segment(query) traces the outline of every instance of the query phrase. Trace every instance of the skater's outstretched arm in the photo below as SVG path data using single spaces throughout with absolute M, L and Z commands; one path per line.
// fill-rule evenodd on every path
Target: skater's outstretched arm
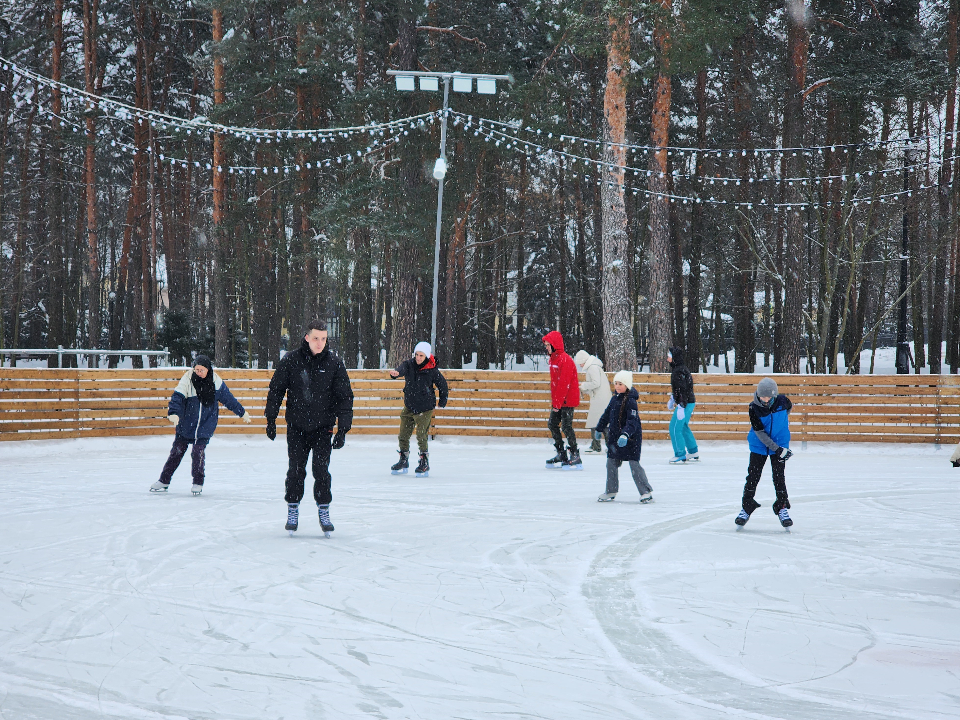
M 448 398 L 448 385 L 443 375 L 438 370 L 436 373 L 435 385 L 439 392 L 438 406 L 442 408 L 446 406 Z
M 216 399 L 221 403 L 229 410 L 233 412 L 239 417 L 245 416 L 245 410 L 241 403 L 233 396 L 226 383 L 221 380 L 219 386 L 216 391 Z

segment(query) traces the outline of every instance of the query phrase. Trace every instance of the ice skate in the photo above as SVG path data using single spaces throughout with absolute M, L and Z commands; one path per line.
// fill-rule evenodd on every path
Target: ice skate
M 151 493 L 166 493 L 170 485 L 157 481 L 151 485 L 149 489 Z
M 778 517 L 781 524 L 784 528 L 788 528 L 793 525 L 793 521 L 790 517 L 787 508 L 783 508 L 778 512 Z
M 566 450 L 561 448 L 562 449 L 558 449 L 557 454 L 552 458 L 546 461 L 546 469 L 557 469 L 562 467 L 567 461 L 567 455 Z
M 420 453 L 420 461 L 415 470 L 416 477 L 420 478 L 429 476 L 429 470 L 428 453 Z
M 194 483 L 191 488 L 191 491 L 194 496 L 198 496 L 202 493 L 203 485 Z
M 652 493 L 645 493 L 640 495 L 639 502 L 642 504 L 647 504 L 653 502 Z
M 585 452 L 584 454 L 590 454 L 590 455 L 602 453 L 602 449 L 600 439 L 600 437 L 594 435 L 590 446 Z
M 400 459 L 391 468 L 391 474 L 396 475 L 407 474 L 409 468 L 409 464 L 408 460 L 409 456 L 409 452 L 399 451 Z
M 701 461 L 698 453 L 693 454 L 688 454 L 686 457 L 686 463 L 695 463 Z
M 330 533 L 335 530 L 331 521 L 329 513 L 329 505 L 323 504 L 324 505 L 318 504 L 318 513 L 322 531 L 327 539 L 331 537 Z
M 299 507 L 297 503 L 288 503 L 288 516 L 285 528 L 289 533 L 292 538 L 295 532 L 298 528 L 298 517 Z
M 564 470 L 583 470 L 582 460 L 581 459 L 578 450 L 571 450 L 569 453 L 569 459 L 561 464 L 561 468 Z
M 598 502 L 611 502 L 616 498 L 616 493 L 602 493 L 597 499 Z
M 669 462 L 669 464 L 673 465 L 677 465 L 686 464 L 687 460 L 686 456 L 679 456 L 672 458 Z
M 738 527 L 738 529 L 744 527 L 751 515 L 742 508 L 740 512 L 735 519 L 735 523 Z

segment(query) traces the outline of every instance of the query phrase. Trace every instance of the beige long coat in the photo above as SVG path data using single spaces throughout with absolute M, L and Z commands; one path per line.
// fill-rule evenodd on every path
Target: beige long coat
M 580 385 L 581 392 L 587 394 L 590 399 L 587 421 L 587 428 L 591 429 L 595 427 L 612 396 L 612 390 L 608 379 L 604 373 L 602 361 L 595 356 L 591 355 L 583 350 L 579 350 L 574 359 L 580 370 L 585 374 L 586 378 Z

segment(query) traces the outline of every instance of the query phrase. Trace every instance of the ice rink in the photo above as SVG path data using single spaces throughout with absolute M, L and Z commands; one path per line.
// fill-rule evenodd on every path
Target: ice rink
M 332 457 L 334 537 L 323 539 L 312 500 L 303 502 L 298 537 L 287 537 L 283 493 L 286 453 L 284 438 L 217 436 L 207 450 L 207 486 L 201 497 L 191 496 L 188 457 L 165 496 L 148 493 L 170 448 L 171 437 L 7 443 L 0 451 L 0 719 L 65 720 L 104 718 L 274 719 L 417 718 L 426 720 L 475 719 L 776 718 L 838 720 L 857 718 L 957 718 L 960 714 L 960 470 L 949 467 L 947 446 L 811 445 L 786 465 L 795 527 L 786 534 L 770 509 L 774 491 L 766 469 L 757 499 L 764 504 L 740 533 L 734 527 L 747 463 L 747 444 L 703 443 L 698 466 L 671 467 L 666 443 L 645 443 L 643 459 L 656 502 L 642 506 L 625 467 L 617 502 L 602 504 L 604 456 L 586 456 L 584 472 L 547 471 L 542 462 L 554 453 L 548 441 L 441 440 L 431 444 L 432 477 L 390 476 L 396 440 L 354 436 Z

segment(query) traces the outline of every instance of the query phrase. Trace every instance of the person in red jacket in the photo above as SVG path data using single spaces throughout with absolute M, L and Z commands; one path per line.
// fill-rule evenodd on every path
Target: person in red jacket
M 549 357 L 552 409 L 548 424 L 558 454 L 546 462 L 546 467 L 576 470 L 582 470 L 582 464 L 573 427 L 573 412 L 580 402 L 580 392 L 577 369 L 573 359 L 565 352 L 562 335 L 556 331 L 551 331 L 542 338 Z M 564 448 L 561 428 L 566 437 L 569 452 Z

